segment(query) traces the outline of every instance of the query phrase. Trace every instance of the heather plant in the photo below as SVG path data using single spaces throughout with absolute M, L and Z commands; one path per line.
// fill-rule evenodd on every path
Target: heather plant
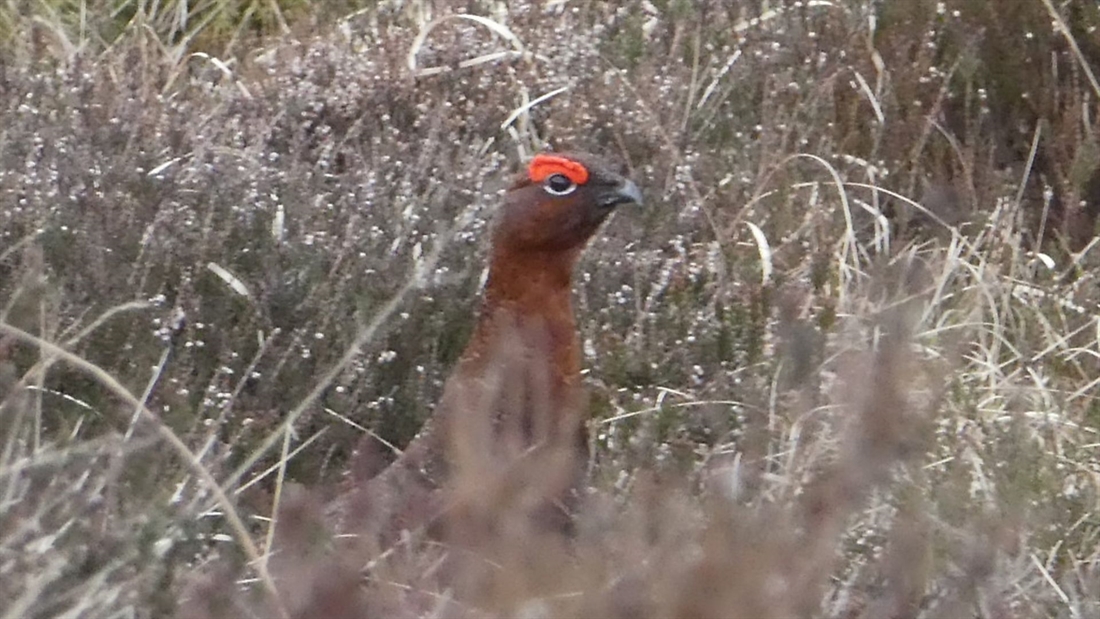
M 1095 235 L 1100 205 L 1096 135 L 1099 13 L 1086 2 L 959 0 L 880 3 L 838 0 L 829 2 L 272 3 L 7 3 L 0 11 L 0 616 L 520 616 L 1087 617 L 1100 612 L 1097 430 L 1100 422 Z M 580 266 L 575 300 L 585 351 L 593 455 L 575 540 L 566 542 L 512 525 L 501 479 L 460 479 L 459 491 L 498 499 L 479 506 L 501 519 L 500 533 L 473 554 L 434 543 L 419 530 L 391 549 L 347 543 L 326 530 L 323 503 L 392 459 L 430 412 L 473 323 L 491 212 L 519 162 L 544 147 L 594 151 L 620 162 L 646 193 L 646 208 L 617 214 L 593 241 Z

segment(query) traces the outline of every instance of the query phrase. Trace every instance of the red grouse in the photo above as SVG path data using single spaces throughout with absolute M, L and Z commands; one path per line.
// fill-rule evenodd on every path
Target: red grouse
M 491 487 L 500 492 L 535 494 L 519 500 L 536 519 L 561 517 L 560 502 L 578 482 L 588 458 L 585 400 L 580 380 L 581 353 L 571 301 L 571 274 L 583 247 L 619 203 L 642 203 L 638 187 L 589 154 L 540 154 L 506 193 L 493 230 L 489 276 L 477 326 L 446 386 L 434 414 L 397 460 L 375 477 L 363 483 L 334 505 L 340 531 L 357 534 L 386 546 L 394 541 L 402 530 L 445 524 L 456 515 L 492 503 L 495 497 L 481 497 L 454 488 Z M 509 474 L 521 481 L 508 485 Z

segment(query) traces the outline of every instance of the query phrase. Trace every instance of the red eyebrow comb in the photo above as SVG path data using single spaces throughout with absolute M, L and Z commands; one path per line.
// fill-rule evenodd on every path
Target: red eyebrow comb
M 534 182 L 541 182 L 554 174 L 562 174 L 578 185 L 586 183 L 589 177 L 589 172 L 583 165 L 567 158 L 555 155 L 537 155 L 530 163 L 528 169 L 528 177 Z

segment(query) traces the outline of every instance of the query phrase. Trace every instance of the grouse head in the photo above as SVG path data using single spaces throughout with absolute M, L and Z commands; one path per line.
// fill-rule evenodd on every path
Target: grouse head
M 531 160 L 525 172 L 506 193 L 503 206 L 493 236 L 495 250 L 511 253 L 573 253 L 580 250 L 617 205 L 625 203 L 642 203 L 642 196 L 637 186 L 591 155 L 575 154 L 540 154 Z

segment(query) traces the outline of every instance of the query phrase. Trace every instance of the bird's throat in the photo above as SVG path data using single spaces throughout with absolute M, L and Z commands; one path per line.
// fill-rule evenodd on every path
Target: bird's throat
M 485 294 L 486 304 L 503 303 L 529 314 L 535 315 L 550 311 L 570 308 L 572 273 L 579 252 L 514 252 L 496 251 L 492 258 Z
M 494 346 L 493 338 L 504 336 L 552 360 L 557 378 L 569 383 L 578 379 L 580 367 L 580 348 L 577 338 L 571 298 L 572 272 L 579 252 L 538 253 L 534 252 L 498 252 L 492 257 L 479 324 L 473 337 L 487 349 Z

